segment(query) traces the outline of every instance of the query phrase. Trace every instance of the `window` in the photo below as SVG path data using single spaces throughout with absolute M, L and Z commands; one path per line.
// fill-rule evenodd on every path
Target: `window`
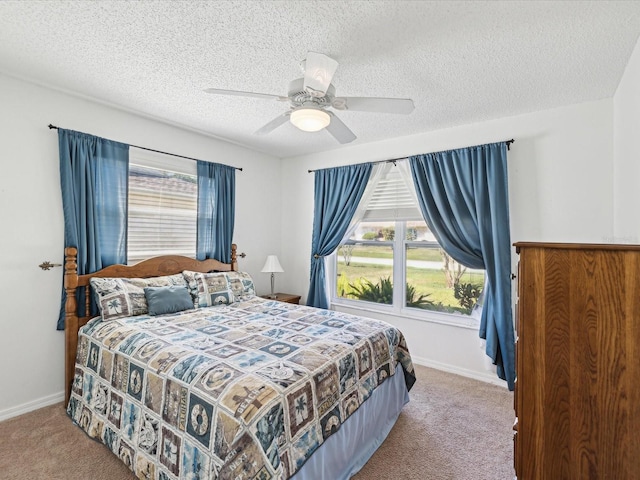
M 150 257 L 167 254 L 183 255 L 196 258 L 197 185 L 196 162 L 160 154 L 154 154 L 131 147 L 130 154 L 129 179 L 127 256 L 129 265 Z
M 384 164 L 380 171 L 373 174 L 363 198 L 349 237 L 338 249 L 335 258 L 335 287 L 333 291 L 334 300 L 341 303 L 369 302 L 359 304 L 374 308 L 378 307 L 420 315 L 420 311 L 427 310 L 460 315 L 470 315 L 481 293 L 484 283 L 484 271 L 470 269 L 459 264 L 444 252 L 422 218 L 407 169 L 403 175 L 401 169 L 409 166 Z

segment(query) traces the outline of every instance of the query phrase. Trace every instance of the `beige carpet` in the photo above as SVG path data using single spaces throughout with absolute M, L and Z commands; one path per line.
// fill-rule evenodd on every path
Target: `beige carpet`
M 427 368 L 416 366 L 417 382 L 410 394 L 411 399 L 385 442 L 353 480 L 377 479 L 430 480 L 513 480 L 512 453 L 513 396 L 506 389 Z M 57 404 L 0 423 L 0 478 L 8 480 L 128 480 L 134 478 L 133 474 L 104 446 L 90 439 L 78 428 L 73 425 L 65 413 L 62 404 Z

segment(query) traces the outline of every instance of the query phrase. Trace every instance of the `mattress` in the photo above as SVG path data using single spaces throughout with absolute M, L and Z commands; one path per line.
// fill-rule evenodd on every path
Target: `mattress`
M 194 309 L 174 314 L 156 316 L 142 315 L 106 321 L 96 318 L 80 329 L 74 380 L 67 413 L 89 436 L 105 443 L 139 478 L 170 479 L 269 479 L 346 478 L 360 468 L 389 432 L 416 378 L 403 334 L 390 324 L 372 319 L 250 296 L 230 305 Z M 334 458 L 336 472 L 317 473 Z M 345 455 L 349 444 L 355 444 L 352 453 Z

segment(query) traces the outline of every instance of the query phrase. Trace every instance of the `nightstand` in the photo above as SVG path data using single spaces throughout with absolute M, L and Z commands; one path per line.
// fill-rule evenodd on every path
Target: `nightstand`
M 299 304 L 301 296 L 297 295 L 290 294 L 284 293 L 275 293 L 275 298 L 273 298 L 269 295 L 261 295 L 261 298 L 269 299 L 287 303 L 295 304 Z

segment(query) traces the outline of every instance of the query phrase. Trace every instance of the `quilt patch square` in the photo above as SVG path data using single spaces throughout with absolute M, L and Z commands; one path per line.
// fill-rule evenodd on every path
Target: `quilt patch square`
M 290 477 L 293 472 L 291 471 L 290 456 L 289 450 L 286 449 L 280 452 L 280 459 L 284 476 L 286 478 Z
M 125 340 L 121 342 L 118 348 L 119 352 L 123 353 L 129 356 L 142 345 L 146 343 L 146 341 L 151 337 L 146 333 L 142 332 L 138 332 L 134 334 L 129 336 Z
M 120 344 L 127 338 L 127 336 L 135 331 L 134 329 L 123 326 L 120 326 L 113 331 L 107 338 L 103 340 L 103 345 L 107 348 L 111 350 L 117 349 Z
M 386 380 L 390 375 L 390 367 L 388 363 L 378 368 L 377 372 L 378 380 L 378 384 L 380 384 Z
M 360 378 L 365 377 L 373 369 L 373 365 L 372 352 L 368 342 L 365 341 L 360 347 L 356 347 L 356 354 L 358 366 L 358 372 Z
M 220 475 L 220 480 L 230 480 L 248 478 L 246 479 L 262 478 L 258 475 L 265 465 L 265 459 L 261 451 L 248 433 L 246 432 L 234 442 L 233 447 L 225 459 L 225 464 L 221 470 Z
M 113 453 L 117 453 L 119 446 L 119 437 L 115 431 L 111 428 L 109 426 L 105 426 L 103 430 L 102 436 L 102 440 L 105 446 Z
M 301 430 L 315 419 L 313 404 L 313 396 L 311 384 L 307 382 L 300 388 L 292 392 L 287 395 L 287 403 L 289 415 L 289 425 L 290 437 L 294 438 Z
M 110 351 L 103 349 L 100 363 L 99 374 L 101 378 L 110 382 L 112 377 L 113 355 Z
M 203 373 L 199 380 L 195 383 L 194 387 L 205 394 L 217 399 L 230 382 L 236 381 L 245 374 L 225 363 L 221 363 L 210 368 Z
M 255 424 L 254 429 L 254 433 L 259 442 L 264 452 L 271 451 L 277 451 L 277 447 L 283 445 L 285 441 L 284 430 L 284 410 L 282 404 L 277 403 L 262 416 Z M 274 467 L 277 467 L 279 460 L 272 459 L 271 462 Z
M 245 349 L 232 345 L 224 345 L 224 346 L 208 351 L 208 353 L 220 358 L 225 359 L 229 358 L 233 356 L 246 351 Z
M 90 404 L 93 409 L 98 413 L 104 416 L 107 411 L 108 405 L 109 387 L 101 382 L 96 382 L 94 388 L 93 399 Z
M 334 433 L 340 428 L 342 421 L 339 406 L 333 409 L 323 417 L 321 418 L 320 422 L 323 438 L 324 440 Z
M 99 371 L 98 370 L 100 355 L 100 347 L 96 343 L 92 342 L 91 343 L 89 348 L 89 352 L 87 358 L 87 367 L 95 372 Z
M 156 467 L 154 463 L 142 454 L 138 452 L 135 459 L 135 474 L 137 478 L 142 479 L 156 479 Z
M 82 397 L 83 393 L 84 376 L 84 372 L 81 368 L 77 367 L 75 369 L 74 378 L 72 384 L 72 392 L 81 397 Z
M 162 427 L 162 436 L 160 456 L 160 462 L 172 473 L 177 476 L 179 475 L 180 471 L 181 438 L 176 434 L 166 427 Z
M 367 400 L 370 396 L 372 392 L 377 386 L 377 373 L 373 372 L 366 378 L 361 380 L 359 388 L 360 395 L 363 402 Z
M 348 345 L 353 346 L 357 344 L 361 341 L 363 337 L 361 335 L 357 335 L 343 330 L 340 330 L 331 335 L 331 339 Z
M 118 451 L 118 456 L 123 463 L 130 469 L 133 470 L 134 464 L 135 452 L 131 445 L 123 440 L 121 440 Z
M 322 325 L 328 326 L 335 329 L 339 329 L 344 328 L 344 327 L 349 324 L 345 321 L 340 319 L 334 318 L 332 318 L 322 322 Z
M 140 433 L 138 439 L 138 447 L 150 456 L 155 457 L 158 450 L 160 431 L 159 432 L 160 424 L 160 420 L 146 413 L 145 412 L 140 427 Z
M 300 350 L 295 354 L 287 359 L 288 360 L 301 366 L 305 368 L 310 371 L 314 371 L 321 367 L 329 361 L 328 357 L 323 356 L 308 349 Z
M 340 392 L 343 393 L 356 384 L 357 378 L 356 371 L 355 358 L 353 354 L 349 353 L 349 354 L 341 358 L 339 362 L 340 384 Z
M 139 406 L 129 400 L 125 400 L 122 418 L 122 434 L 134 444 L 136 445 L 141 418 L 141 410 Z
M 306 376 L 308 374 L 299 367 L 294 364 L 290 364 L 282 362 L 271 364 L 255 372 L 260 376 L 285 389 L 289 387 Z
M 322 440 L 322 438 L 318 431 L 317 427 L 313 425 L 296 440 L 293 443 L 291 450 L 294 463 L 295 461 L 296 470 L 300 469 L 304 463 L 319 446 Z
M 339 356 L 345 353 L 350 350 L 350 347 L 344 344 L 331 341 L 322 340 L 309 345 L 308 350 L 313 351 L 319 354 L 329 358 L 334 358 Z
M 185 383 L 190 384 L 199 374 L 202 371 L 212 362 L 212 360 L 202 355 L 193 355 L 182 360 L 176 364 L 172 371 L 173 376 L 178 379 L 183 381 Z
M 227 361 L 242 370 L 254 370 L 267 363 L 273 361 L 273 357 L 259 351 L 248 351 L 240 355 L 236 355 Z
M 261 378 L 251 375 L 247 375 L 231 385 L 224 395 L 220 399 L 221 405 L 228 409 L 237 418 L 242 419 L 244 423 L 248 425 L 259 411 L 278 397 L 277 391 L 272 387 L 264 382 Z
M 190 442 L 186 441 L 184 443 L 182 463 L 182 475 L 186 478 L 193 480 L 206 480 L 210 479 L 210 458 L 208 454 L 200 449 L 197 445 L 192 445 Z
M 373 348 L 373 353 L 376 367 L 379 367 L 385 363 L 389 362 L 390 358 L 389 346 L 387 338 L 383 333 L 379 332 L 372 336 L 371 340 Z
M 317 407 L 319 416 L 323 416 L 327 412 L 338 402 L 340 394 L 339 387 L 340 386 L 338 369 L 335 363 L 328 363 L 324 369 L 315 374 L 313 378 L 315 385 L 315 389 L 317 397 Z
M 108 421 L 112 423 L 116 428 L 116 429 L 120 430 L 121 426 L 122 413 L 123 405 L 123 398 L 114 391 L 112 389 L 110 398 L 109 405 Z
M 185 354 L 189 353 L 188 350 L 181 348 L 172 348 L 163 350 L 158 353 L 149 364 L 154 369 L 160 374 L 162 374 L 170 371 L 176 363 L 182 359 Z
M 186 430 L 190 435 L 201 443 L 205 448 L 209 449 L 213 417 L 213 407 L 210 403 L 195 395 L 191 394 L 189 400 L 188 417 L 186 426 Z
M 289 336 L 286 340 L 295 344 L 303 346 L 311 343 L 315 340 L 311 337 L 307 336 L 303 334 L 296 334 Z
M 344 418 L 347 418 L 353 414 L 357 410 L 360 405 L 360 402 L 357 389 L 355 390 L 348 395 L 348 396 L 343 399 L 342 404 L 344 414 Z
M 123 392 L 126 392 L 128 388 L 129 364 L 129 360 L 122 355 L 116 354 L 114 358 L 114 364 L 111 382 L 111 385 L 115 388 Z
M 277 357 L 282 358 L 296 351 L 300 347 L 285 342 L 279 341 L 281 342 L 274 342 L 259 349 Z
M 162 417 L 164 421 L 184 432 L 185 429 L 187 406 L 187 389 L 176 382 L 168 379 L 166 384 Z
M 160 377 L 152 372 L 146 370 L 146 380 L 144 398 L 144 402 L 145 406 L 157 414 L 160 415 L 162 411 L 164 387 L 164 380 Z
M 95 377 L 88 372 L 84 372 L 83 379 L 83 388 L 84 400 L 86 404 L 90 405 L 93 401 L 94 387 L 95 382 L 94 381 Z
M 235 343 L 249 349 L 258 349 L 264 346 L 273 341 L 271 338 L 268 338 L 261 335 L 253 335 L 237 341 Z
M 273 339 L 280 339 L 288 336 L 292 333 L 290 330 L 281 328 L 274 328 L 270 330 L 262 333 L 262 335 L 269 337 Z
M 236 437 L 241 428 L 241 424 L 233 417 L 218 409 L 216 414 L 213 446 L 212 451 L 222 462 L 225 459 L 231 450 L 233 441 Z
M 141 367 L 133 363 L 129 363 L 128 386 L 128 394 L 140 402 L 142 398 L 143 389 L 144 369 Z

